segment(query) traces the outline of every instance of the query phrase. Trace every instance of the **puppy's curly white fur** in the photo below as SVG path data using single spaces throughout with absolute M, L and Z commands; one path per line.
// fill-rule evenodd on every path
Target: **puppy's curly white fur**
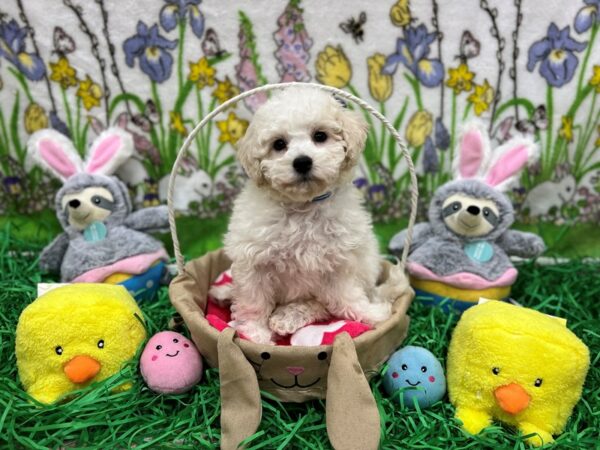
M 350 183 L 366 139 L 367 125 L 359 114 L 344 108 L 331 95 L 313 89 L 293 87 L 276 94 L 257 111 L 245 135 L 239 143 L 238 158 L 251 179 L 235 203 L 225 242 L 225 251 L 232 261 L 233 288 L 232 297 L 232 318 L 237 322 L 239 331 L 255 342 L 272 343 L 274 334 L 289 334 L 309 323 L 325 319 L 331 316 L 375 324 L 388 318 L 391 313 L 391 302 L 379 295 L 376 285 L 380 264 L 377 242 L 368 213 L 362 207 L 359 191 Z

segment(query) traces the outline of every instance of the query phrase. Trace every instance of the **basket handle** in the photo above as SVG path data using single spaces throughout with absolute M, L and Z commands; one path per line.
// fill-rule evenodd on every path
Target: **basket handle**
M 178 272 L 183 274 L 184 266 L 184 258 L 181 252 L 176 228 L 175 213 L 173 206 L 174 181 L 184 156 L 198 133 L 218 114 L 242 100 L 255 94 L 268 91 L 284 89 L 293 86 L 307 86 L 331 93 L 350 101 L 365 110 L 381 122 L 396 141 L 401 150 L 409 171 L 411 186 L 411 195 L 410 199 L 411 209 L 404 246 L 401 258 L 401 265 L 405 267 L 412 238 L 412 233 L 416 218 L 418 198 L 418 189 L 415 168 L 410 154 L 402 138 L 387 118 L 365 101 L 345 91 L 333 87 L 314 83 L 290 82 L 288 83 L 268 84 L 244 92 L 226 101 L 208 114 L 200 121 L 188 135 L 181 147 L 173 166 L 168 184 L 167 201 L 169 217 L 169 222 Z

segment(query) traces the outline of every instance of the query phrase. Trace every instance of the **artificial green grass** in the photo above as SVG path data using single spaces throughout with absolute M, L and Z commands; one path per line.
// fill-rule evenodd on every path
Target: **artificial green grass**
M 0 448 L 89 448 L 98 449 L 121 448 L 217 448 L 219 443 L 219 395 L 218 370 L 205 370 L 203 381 L 189 393 L 177 395 L 157 395 L 146 388 L 138 373 L 137 362 L 132 362 L 113 378 L 85 389 L 68 403 L 46 407 L 34 405 L 20 387 L 14 352 L 15 328 L 21 310 L 35 298 L 36 285 L 41 279 L 37 266 L 36 255 L 40 248 L 10 236 L 6 231 L 0 231 Z M 573 262 L 565 265 L 540 267 L 533 264 L 521 265 L 519 278 L 512 295 L 524 304 L 549 314 L 566 317 L 570 328 L 591 348 L 592 364 L 582 397 L 554 449 L 598 449 L 600 430 L 600 318 L 600 267 Z M 382 449 L 461 449 L 516 449 L 528 447 L 516 431 L 496 424 L 475 437 L 466 436 L 453 418 L 454 409 L 445 399 L 426 411 L 412 411 L 383 395 L 380 376 L 374 376 L 371 385 L 382 416 Z M 316 401 L 300 404 L 283 404 L 266 397 L 263 401 L 263 419 L 257 434 L 248 440 L 248 449 L 309 449 L 330 448 L 325 429 L 324 402 Z M 444 365 L 448 341 L 458 317 L 421 305 L 417 299 L 410 308 L 411 324 L 406 344 L 421 345 L 438 355 Z M 155 302 L 141 304 L 150 334 L 165 329 L 173 311 L 164 287 Z M 132 390 L 112 394 L 109 389 L 125 380 L 133 381 Z

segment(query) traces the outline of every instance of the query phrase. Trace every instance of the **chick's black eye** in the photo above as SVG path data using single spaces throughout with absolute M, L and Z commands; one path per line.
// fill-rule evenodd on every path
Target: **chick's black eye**
M 427 368 L 426 366 L 422 366 L 421 368 L 421 372 L 425 373 L 427 372 Z
M 402 364 L 401 368 L 403 368 L 401 369 L 405 371 L 409 368 L 408 367 L 406 364 Z
M 97 346 L 98 348 L 103 349 L 105 344 L 103 340 L 102 339 L 98 341 Z
M 492 372 L 494 375 L 498 375 L 500 373 L 500 369 L 498 367 L 494 367 L 493 369 L 492 367 Z
M 261 353 L 261 357 L 263 360 L 267 360 L 270 359 L 271 356 L 270 353 L 266 352 L 262 352 L 264 353 Z
M 275 151 L 282 151 L 286 149 L 287 145 L 286 141 L 282 139 L 278 139 L 273 142 L 272 146 Z
M 327 353 L 325 352 L 320 352 L 317 356 L 318 359 L 321 360 L 325 360 L 327 357 Z
M 63 348 L 61 346 L 57 346 L 56 348 L 55 346 L 55 351 L 58 356 L 59 354 L 59 356 L 63 354 Z
M 313 141 L 317 143 L 321 143 L 326 141 L 327 139 L 327 135 L 325 132 L 321 131 L 316 131 L 313 135 Z
M 162 349 L 162 345 L 158 345 L 154 348 L 156 348 L 156 350 L 161 350 Z
M 173 343 L 177 343 L 180 341 L 176 338 L 174 338 L 173 341 Z
M 534 385 L 536 387 L 540 387 L 542 384 L 543 380 L 540 378 L 539 378 L 535 380 Z

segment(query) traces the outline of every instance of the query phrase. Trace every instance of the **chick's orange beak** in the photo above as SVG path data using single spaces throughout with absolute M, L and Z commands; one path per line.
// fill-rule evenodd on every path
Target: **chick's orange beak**
M 506 412 L 513 415 L 517 414 L 523 410 L 528 406 L 531 399 L 529 395 L 519 384 L 512 383 L 507 385 L 502 386 L 495 389 L 494 395 L 499 406 Z
M 101 367 L 100 363 L 89 356 L 81 355 L 73 358 L 62 368 L 66 376 L 74 383 L 80 384 L 85 382 L 97 375 Z

